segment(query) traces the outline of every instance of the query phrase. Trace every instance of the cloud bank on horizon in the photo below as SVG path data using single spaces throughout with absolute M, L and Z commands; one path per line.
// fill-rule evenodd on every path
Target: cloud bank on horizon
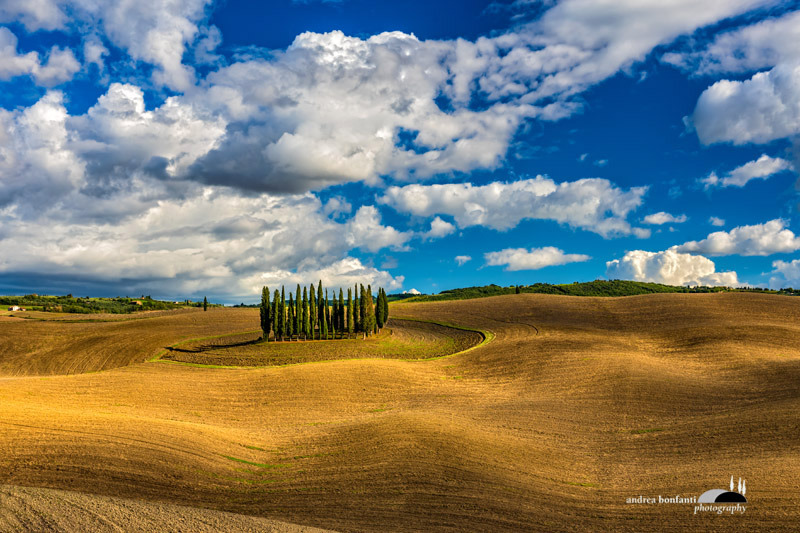
M 800 145 L 800 14 L 792 3 L 775 0 L 651 1 L 566 0 L 550 3 L 486 2 L 481 16 L 497 24 L 486 32 L 463 23 L 463 34 L 426 39 L 427 29 L 374 32 L 350 2 L 303 4 L 335 24 L 366 28 L 351 35 L 338 29 L 299 32 L 281 49 L 238 41 L 216 21 L 250 17 L 249 6 L 200 0 L 152 1 L 45 0 L 0 3 L 0 247 L 0 288 L 4 292 L 61 291 L 175 296 L 208 295 L 227 302 L 256 299 L 261 285 L 322 280 L 330 286 L 347 286 L 358 278 L 400 293 L 410 286 L 432 292 L 445 286 L 618 278 L 676 284 L 798 286 L 797 194 L 793 187 Z M 407 8 L 423 11 L 426 4 L 411 2 Z

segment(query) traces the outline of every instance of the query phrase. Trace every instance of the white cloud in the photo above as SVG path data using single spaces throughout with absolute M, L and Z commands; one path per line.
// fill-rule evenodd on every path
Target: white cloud
M 457 262 L 459 266 L 463 266 L 464 264 L 472 259 L 472 257 L 468 255 L 460 255 L 455 257 L 455 261 Z
M 708 144 L 719 142 L 730 142 L 737 145 L 749 143 L 766 143 L 776 139 L 791 136 L 800 132 L 800 66 L 780 65 L 769 71 L 755 74 L 751 79 L 743 81 L 721 80 L 704 91 L 699 98 L 693 115 L 694 125 L 701 142 Z
M 659 252 L 651 252 L 640 250 L 628 251 L 622 259 L 608 261 L 606 275 L 610 279 L 621 279 L 681 286 L 697 285 L 710 286 L 739 286 L 737 272 L 716 272 L 715 264 L 706 257 L 668 250 Z
M 688 220 L 687 216 L 682 214 L 677 216 L 662 211 L 662 212 L 655 213 L 645 216 L 643 220 L 644 223 L 654 225 L 662 225 L 668 223 L 682 223 Z
M 139 292 L 169 295 L 204 293 L 242 299 L 252 298 L 265 282 L 306 283 L 322 278 L 331 285 L 349 285 L 356 279 L 394 289 L 402 285 L 403 279 L 365 265 L 347 255 L 354 246 L 378 248 L 372 241 L 365 246 L 358 238 L 370 238 L 381 231 L 352 236 L 353 220 L 338 224 L 324 214 L 321 202 L 313 195 L 242 197 L 220 188 L 205 188 L 187 191 L 184 199 L 146 198 L 157 190 L 145 187 L 112 196 L 107 202 L 129 212 L 126 217 L 106 220 L 98 217 L 88 220 L 68 211 L 45 213 L 34 219 L 22 216 L 13 209 L 0 210 L 0 273 L 46 282 L 56 276 L 61 280 L 81 281 L 88 278 L 98 285 Z M 86 201 L 75 191 L 68 199 L 79 203 Z
M 792 11 L 778 18 L 764 20 L 743 28 L 721 34 L 702 51 L 672 58 L 687 69 L 696 69 L 702 73 L 718 73 L 727 72 L 737 74 L 761 70 L 745 80 L 722 80 L 715 83 L 703 92 L 699 98 L 693 116 L 693 123 L 702 143 L 730 142 L 734 144 L 765 143 L 800 133 L 800 43 L 800 12 Z
M 434 239 L 446 236 L 455 232 L 455 226 L 437 216 L 431 222 L 431 229 L 423 234 L 423 239 Z
M 708 75 L 746 72 L 767 69 L 781 62 L 800 60 L 800 11 L 791 11 L 780 17 L 762 20 L 748 26 L 720 33 L 701 51 L 668 55 L 667 61 L 694 73 Z
M 359 248 L 373 252 L 388 247 L 395 250 L 407 250 L 406 244 L 413 236 L 413 232 L 401 232 L 390 226 L 381 226 L 380 215 L 375 206 L 362 206 L 347 224 L 346 242 L 353 248 Z
M 93 31 L 100 30 L 111 43 L 127 51 L 131 58 L 157 66 L 153 76 L 155 82 L 177 90 L 187 90 L 195 84 L 194 69 L 182 63 L 183 55 L 201 32 L 200 24 L 206 17 L 206 8 L 212 0 L 173 0 L 169 2 L 154 0 L 7 0 L 0 4 L 0 22 L 21 21 L 29 31 L 44 30 L 77 31 L 85 34 L 87 27 Z
M 711 225 L 715 226 L 720 227 L 725 225 L 725 220 L 721 218 L 713 216 L 711 216 L 708 221 Z
M 37 52 L 31 52 L 24 54 L 18 54 L 17 49 L 18 39 L 11 31 L 4 27 L 0 27 L 0 80 L 6 80 L 23 75 L 30 75 L 39 86 L 52 87 L 72 79 L 75 73 L 80 70 L 80 65 L 70 49 L 62 49 L 56 46 L 52 47 L 48 54 L 46 63 L 41 61 Z
M 326 203 L 323 212 L 327 215 L 332 216 L 336 218 L 340 216 L 350 214 L 352 211 L 352 204 L 343 197 L 339 196 L 335 196 L 330 198 Z
M 270 286 L 272 291 L 274 286 L 282 285 L 293 286 L 297 284 L 306 286 L 320 279 L 325 287 L 335 289 L 341 288 L 345 290 L 356 285 L 371 285 L 374 293 L 379 286 L 389 291 L 400 289 L 404 280 L 403 276 L 393 277 L 388 273 L 363 265 L 359 259 L 348 257 L 322 268 L 299 271 L 275 270 L 262 273 L 259 278 L 260 282 L 264 285 Z
M 720 231 L 709 234 L 705 239 L 698 241 L 692 241 L 671 248 L 679 252 L 693 252 L 716 256 L 731 255 L 756 256 L 764 256 L 776 253 L 789 253 L 800 249 L 800 237 L 796 237 L 792 231 L 786 228 L 786 221 L 779 219 L 775 219 L 762 224 L 740 226 L 728 231 Z
M 629 0 L 601 6 L 582 0 L 568 0 L 548 8 L 540 20 L 516 26 L 505 33 L 470 41 L 424 41 L 397 31 L 360 39 L 335 31 L 325 34 L 303 33 L 285 50 L 271 51 L 267 58 L 248 59 L 220 68 L 198 82 L 193 68 L 182 63 L 184 56 L 211 64 L 220 64 L 213 51 L 222 38 L 217 29 L 207 25 L 209 0 L 175 0 L 166 4 L 157 0 L 40 0 L 36 2 L 5 2 L 0 9 L 0 20 L 20 20 L 29 29 L 54 29 L 91 35 L 84 43 L 84 61 L 100 66 L 108 52 L 103 43 L 122 48 L 135 60 L 154 65 L 153 81 L 185 94 L 174 98 L 182 110 L 211 124 L 210 135 L 220 126 L 226 129 L 209 152 L 191 150 L 179 158 L 190 168 L 178 178 L 253 191 L 298 193 L 356 180 L 378 185 L 385 176 L 414 181 L 441 174 L 496 168 L 502 164 L 514 135 L 526 119 L 558 120 L 581 108 L 577 93 L 644 58 L 653 47 L 705 25 L 744 12 L 761 2 L 757 0 L 732 0 L 699 7 L 689 0 L 654 1 L 645 9 L 640 1 Z M 67 66 L 66 53 L 51 51 L 50 69 L 41 76 L 54 84 Z M 159 154 L 139 153 L 126 166 L 158 165 Z M 115 150 L 127 153 L 127 138 L 121 135 L 96 141 L 121 144 Z M 179 120 L 168 145 L 179 145 L 184 136 Z
M 528 250 L 524 248 L 514 249 L 510 248 L 494 252 L 485 253 L 484 257 L 487 265 L 492 266 L 506 265 L 505 271 L 531 270 L 537 270 L 546 267 L 590 260 L 590 256 L 582 254 L 566 254 L 560 249 L 553 247 L 541 247 Z
M 441 214 L 452 215 L 460 228 L 479 225 L 499 230 L 506 230 L 514 227 L 525 219 L 546 219 L 594 232 L 606 237 L 616 235 L 626 235 L 635 232 L 626 219 L 627 215 L 641 204 L 646 187 L 636 187 L 624 192 L 605 179 L 585 179 L 572 182 L 557 183 L 547 177 L 539 177 L 509 183 L 495 182 L 481 186 L 475 186 L 469 183 L 426 185 L 413 184 L 402 187 L 389 187 L 379 201 L 400 211 L 420 216 L 430 216 Z
M 741 187 L 745 186 L 748 182 L 754 179 L 767 179 L 773 175 L 792 168 L 792 164 L 787 160 L 780 158 L 773 158 L 763 154 L 756 160 L 748 162 L 734 169 L 721 179 L 713 172 L 706 178 L 701 181 L 707 189 L 713 186 L 719 186 L 726 187 L 730 186 Z
M 778 260 L 772 263 L 773 270 L 771 273 L 769 284 L 770 288 L 775 289 L 786 288 L 791 287 L 796 289 L 800 288 L 800 258 L 789 262 Z
M 407 294 L 418 295 L 422 294 L 421 292 L 414 288 L 412 288 L 410 289 L 401 293 L 403 294 Z

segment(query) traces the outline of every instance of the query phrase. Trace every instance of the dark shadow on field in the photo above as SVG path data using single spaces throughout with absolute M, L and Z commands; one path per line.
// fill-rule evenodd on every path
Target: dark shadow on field
M 260 337 L 252 340 L 227 343 L 205 344 L 189 348 L 170 346 L 165 347 L 166 350 L 171 352 L 190 353 L 202 353 L 214 349 L 235 348 L 257 344 L 263 342 Z

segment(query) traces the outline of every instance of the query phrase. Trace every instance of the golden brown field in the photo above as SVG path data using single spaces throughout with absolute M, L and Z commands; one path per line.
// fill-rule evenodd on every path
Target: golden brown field
M 0 529 L 76 529 L 76 523 L 95 530 L 179 530 L 253 530 L 307 526 L 346 531 L 796 531 L 800 512 L 800 298 L 724 292 L 720 294 L 671 294 L 602 299 L 523 294 L 464 301 L 391 305 L 391 314 L 469 326 L 494 333 L 493 341 L 461 354 L 427 361 L 366 358 L 262 368 L 206 368 L 147 361 L 181 340 L 255 330 L 258 310 L 241 309 L 189 311 L 124 322 L 59 323 L 30 320 L 0 321 Z M 711 488 L 726 488 L 731 475 L 747 479 L 747 511 L 742 515 L 694 515 L 692 505 L 626 505 L 628 496 L 696 496 Z

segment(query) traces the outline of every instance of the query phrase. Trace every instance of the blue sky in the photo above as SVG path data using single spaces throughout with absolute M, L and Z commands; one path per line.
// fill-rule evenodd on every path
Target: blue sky
M 220 302 L 256 301 L 261 285 L 308 283 L 320 278 L 333 287 L 363 280 L 393 291 L 431 292 L 468 285 L 551 283 L 621 278 L 684 285 L 800 286 L 797 168 L 800 161 L 800 17 L 797 3 L 766 0 L 715 2 L 626 0 L 375 2 L 357 0 L 249 2 L 45 0 L 35 5 L 0 4 L 0 293 L 42 292 L 105 295 L 147 294 L 167 298 L 207 296 Z

